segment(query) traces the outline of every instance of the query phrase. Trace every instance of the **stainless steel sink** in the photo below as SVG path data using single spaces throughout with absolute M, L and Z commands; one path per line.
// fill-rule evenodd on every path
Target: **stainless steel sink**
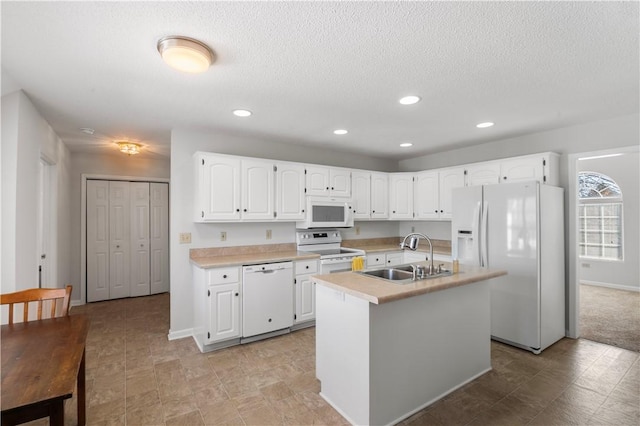
M 412 279 L 412 272 L 410 272 L 395 268 L 387 268 L 383 269 L 362 272 L 363 274 L 377 277 L 382 278 L 389 280 L 395 281 L 399 280 Z
M 359 272 L 362 274 L 387 280 L 397 284 L 408 284 L 413 282 L 448 276 L 452 275 L 452 272 L 448 270 L 443 270 L 438 273 L 421 277 L 419 276 L 414 281 L 411 265 L 402 265 L 394 267 L 386 268 Z

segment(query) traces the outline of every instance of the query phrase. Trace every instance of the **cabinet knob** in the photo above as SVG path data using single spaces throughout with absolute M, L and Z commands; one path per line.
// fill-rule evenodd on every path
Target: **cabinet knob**
M 334 190 L 334 187 L 331 187 L 331 190 Z
M 307 266 L 305 266 L 306 269 L 310 269 L 309 268 L 308 264 Z
M 329 187 L 326 187 L 326 190 L 329 190 Z
M 272 319 L 270 318 L 269 317 L 268 322 L 272 322 Z
M 440 210 L 440 213 L 443 213 L 443 210 Z
M 241 210 L 238 208 L 237 207 L 236 212 L 239 212 Z
M 393 211 L 394 215 L 396 212 L 397 211 Z
M 505 176 L 504 175 L 503 180 L 507 180 L 507 176 Z
M 236 291 L 235 296 L 239 296 L 239 292 L 238 294 Z
M 227 277 L 226 273 L 225 275 L 224 273 L 223 278 L 226 279 Z
M 244 212 L 248 212 L 247 211 L 246 207 L 245 209 L 243 209 Z
M 306 212 L 304 211 L 306 210 L 302 209 L 302 213 Z
M 118 245 L 116 245 L 116 248 L 120 248 L 120 246 Z
M 436 208 L 435 213 L 438 213 L 438 210 Z

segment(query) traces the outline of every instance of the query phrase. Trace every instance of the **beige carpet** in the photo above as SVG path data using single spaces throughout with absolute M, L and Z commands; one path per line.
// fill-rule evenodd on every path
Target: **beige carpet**
M 615 346 L 633 351 L 640 352 L 640 292 L 627 291 L 589 285 L 580 284 L 580 337 L 586 339 Z

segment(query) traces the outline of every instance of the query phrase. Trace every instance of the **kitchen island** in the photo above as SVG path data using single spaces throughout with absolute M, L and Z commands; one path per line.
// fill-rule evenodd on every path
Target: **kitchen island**
M 314 276 L 316 291 L 316 373 L 321 383 L 321 396 L 350 422 L 359 425 L 378 425 L 395 424 L 490 370 L 490 300 L 488 279 L 507 274 L 506 272 L 480 268 L 462 267 L 459 274 L 401 284 L 355 272 L 347 272 Z

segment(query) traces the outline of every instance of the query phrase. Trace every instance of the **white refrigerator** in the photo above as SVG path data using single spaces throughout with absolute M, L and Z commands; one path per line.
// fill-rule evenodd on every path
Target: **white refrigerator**
M 457 188 L 453 188 L 452 255 L 464 264 L 507 270 L 508 274 L 491 280 L 491 334 L 493 339 L 538 353 L 565 336 L 565 298 L 563 189 L 534 182 L 522 182 Z

